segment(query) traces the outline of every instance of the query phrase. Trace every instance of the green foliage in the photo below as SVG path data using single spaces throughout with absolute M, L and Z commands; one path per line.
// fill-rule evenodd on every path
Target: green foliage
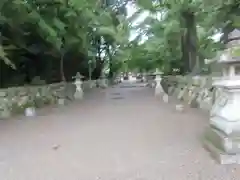
M 87 40 L 89 36 L 96 36 L 93 34 L 89 35 L 89 30 L 96 28 L 98 29 L 98 35 L 105 36 L 115 37 L 119 31 L 116 31 L 113 22 L 112 14 L 111 10 L 106 10 L 98 7 L 96 1 L 76 0 L 55 0 L 49 3 L 49 1 L 31 0 L 27 1 L 19 0 L 15 0 L 9 2 L 5 5 L 8 9 L 1 13 L 1 20 L 5 23 L 11 24 L 15 28 L 21 28 L 19 25 L 24 22 L 31 24 L 43 39 L 52 44 L 53 48 L 59 51 L 66 46 L 71 46 L 71 44 L 78 45 L 80 48 L 85 46 L 90 47 L 89 41 Z M 10 14 L 9 12 L 14 10 L 18 10 L 14 14 Z M 18 22 L 16 25 L 12 23 Z M 35 33 L 34 31 L 29 33 Z
M 142 69 L 146 70 L 153 69 L 157 67 L 162 68 L 165 72 L 170 73 L 175 68 L 187 71 L 195 69 L 195 65 L 199 69 L 204 68 L 204 58 L 213 58 L 218 50 L 220 50 L 224 45 L 220 42 L 215 42 L 211 37 L 217 32 L 222 32 L 227 35 L 232 29 L 239 27 L 239 16 L 240 2 L 237 0 L 229 1 L 217 0 L 219 1 L 196 0 L 192 1 L 186 0 L 166 0 L 162 1 L 142 0 L 138 0 L 137 3 L 139 8 L 136 13 L 129 18 L 130 22 L 136 20 L 143 11 L 147 11 L 151 14 L 143 20 L 140 24 L 133 26 L 134 30 L 141 33 L 130 43 L 131 51 L 128 51 L 123 59 L 127 59 L 125 66 L 131 69 Z M 144 42 L 139 42 L 142 40 L 141 36 L 148 36 L 148 40 Z M 185 67 L 187 64 L 189 67 Z M 228 29 L 226 30 L 226 25 Z
M 154 69 L 158 67 L 168 73 L 177 68 L 186 71 L 192 70 L 197 64 L 200 69 L 205 58 L 212 58 L 223 45 L 219 42 L 214 42 L 210 37 L 216 32 L 223 32 L 225 35 L 235 28 L 240 26 L 239 15 L 239 0 L 224 1 L 224 0 L 209 1 L 205 0 L 166 0 L 162 1 L 154 0 L 139 0 L 131 2 L 137 4 L 137 12 L 127 19 L 125 13 L 125 7 L 128 0 L 109 0 L 105 1 L 85 0 L 13 0 L 9 1 L 3 0 L 0 4 L 0 25 L 2 29 L 0 52 L 0 59 L 14 68 L 21 58 L 16 58 L 15 54 L 21 57 L 27 54 L 37 56 L 42 55 L 60 60 L 62 67 L 64 56 L 69 53 L 75 54 L 72 56 L 84 59 L 80 66 L 87 66 L 89 59 L 95 59 L 96 67 L 108 65 L 111 70 L 109 72 L 129 69 L 148 70 Z M 140 13 L 148 11 L 149 15 L 141 22 L 135 26 L 133 22 L 142 14 Z M 130 31 L 136 31 L 140 33 L 133 41 L 129 42 Z M 147 37 L 143 42 L 143 37 Z M 105 54 L 104 58 L 101 56 Z
M 106 46 L 112 46 L 111 55 L 112 58 L 115 52 L 115 48 L 121 44 L 128 43 L 128 38 L 129 34 L 128 23 L 124 15 L 125 1 L 120 0 L 104 3 L 103 1 L 87 0 L 13 0 L 9 1 L 3 0 L 0 4 L 0 27 L 2 32 L 0 42 L 0 60 L 3 60 L 5 64 L 18 69 L 21 63 L 19 59 L 23 59 L 22 57 L 28 57 L 24 58 L 30 61 L 29 57 L 33 58 L 43 57 L 49 59 L 59 59 L 60 68 L 64 77 L 63 67 L 65 56 L 70 54 L 74 57 L 86 62 L 79 62 L 80 66 L 87 64 L 89 59 L 96 59 L 101 62 L 94 63 L 98 64 L 93 71 L 98 71 L 99 77 L 103 63 L 107 58 Z M 103 52 L 105 55 L 104 59 L 102 56 Z

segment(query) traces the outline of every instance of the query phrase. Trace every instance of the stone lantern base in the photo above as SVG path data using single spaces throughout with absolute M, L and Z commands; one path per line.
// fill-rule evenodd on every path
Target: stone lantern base
M 84 99 L 83 98 L 83 90 L 81 89 L 77 89 L 75 93 L 74 94 L 74 98 L 78 100 Z
M 214 127 L 208 127 L 205 133 L 204 142 L 203 141 L 204 147 L 205 149 L 209 151 L 211 156 L 218 162 L 221 164 L 240 164 L 240 138 L 238 137 L 229 137 L 218 130 L 213 128 Z
M 221 86 L 217 86 L 218 90 L 218 95 L 210 113 L 210 126 L 206 130 L 204 137 L 204 147 L 210 152 L 211 156 L 215 159 L 221 164 L 240 164 L 240 116 L 239 112 L 240 102 L 240 91 L 238 86 L 230 86 L 231 81 L 226 81 Z
M 155 88 L 155 96 L 159 96 L 163 95 L 164 91 L 161 85 L 162 84 L 157 84 Z

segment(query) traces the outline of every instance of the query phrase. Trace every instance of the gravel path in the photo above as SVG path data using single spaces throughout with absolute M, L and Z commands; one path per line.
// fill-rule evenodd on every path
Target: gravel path
M 72 104 L 65 108 L 51 110 L 51 112 L 42 112 L 40 116 L 30 119 L 23 118 L 0 122 L 0 180 L 95 180 L 99 179 L 106 180 L 231 180 L 240 179 L 240 168 L 237 166 L 227 166 L 219 165 L 212 160 L 209 155 L 202 147 L 200 140 L 204 128 L 207 124 L 207 116 L 194 109 L 188 109 L 183 113 L 176 112 L 173 103 L 165 104 L 155 98 L 151 89 L 139 87 L 137 88 L 121 88 L 117 87 L 104 90 L 100 92 L 93 92 L 91 97 L 86 98 L 83 102 Z

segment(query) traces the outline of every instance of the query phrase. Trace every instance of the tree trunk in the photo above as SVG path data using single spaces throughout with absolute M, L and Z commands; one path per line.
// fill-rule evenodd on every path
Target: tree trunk
M 64 53 L 61 53 L 60 66 L 60 71 L 61 79 L 64 83 L 66 80 L 64 72 Z
M 107 53 L 109 57 L 109 75 L 108 76 L 111 81 L 112 79 L 114 74 L 113 69 L 112 55 L 110 49 L 110 45 L 108 45 L 107 49 Z
M 200 63 L 198 62 L 197 51 L 197 45 L 198 41 L 196 25 L 195 18 L 195 16 L 192 12 L 189 16 L 188 23 L 189 21 L 188 32 L 188 36 L 190 52 L 189 54 L 190 56 L 189 58 L 190 62 L 190 66 L 191 70 L 196 70 L 200 69 Z
M 183 33 L 181 43 L 182 41 L 182 59 L 184 62 L 186 71 L 190 72 L 194 70 L 195 69 L 199 69 L 200 62 L 196 62 L 198 61 L 197 54 L 197 45 L 198 41 L 196 25 L 196 21 L 194 13 L 190 12 L 183 12 L 182 15 L 182 27 L 186 28 L 186 33 Z
M 220 41 L 224 42 L 222 43 L 226 45 L 229 41 L 230 43 L 231 39 L 230 41 L 228 36 L 230 32 L 231 33 L 234 29 L 235 28 L 231 25 L 233 24 L 228 24 L 223 28 L 222 32 L 223 30 L 223 35 L 220 40 Z
M 182 58 L 181 58 L 184 65 L 184 73 L 186 73 L 190 71 L 189 59 L 187 58 L 189 58 L 188 55 L 188 50 L 186 46 L 185 34 L 183 34 L 181 38 L 181 44 Z

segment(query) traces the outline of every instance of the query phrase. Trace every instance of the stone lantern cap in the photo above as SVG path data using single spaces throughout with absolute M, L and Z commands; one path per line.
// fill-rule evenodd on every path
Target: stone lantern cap
M 80 79 L 84 77 L 85 76 L 83 76 L 78 72 L 75 74 L 77 75 L 72 78 L 79 79 Z
M 232 54 L 230 49 L 227 49 L 227 50 L 223 52 L 223 53 L 220 57 L 220 58 L 217 62 L 221 64 L 240 64 L 240 56 L 235 56 Z
M 227 80 L 218 80 L 214 82 L 213 81 L 213 86 L 218 87 L 224 88 L 226 89 L 230 89 L 235 90 L 233 89 L 238 89 L 239 92 L 240 90 L 240 79 L 229 79 Z
M 240 45 L 240 30 L 239 28 L 235 28 L 233 31 L 228 34 L 228 40 L 227 47 L 232 48 L 230 47 L 235 47 Z
M 234 29 L 230 34 L 229 32 L 228 38 L 229 42 L 227 44 L 227 49 L 226 49 L 221 53 L 220 58 L 218 61 L 218 63 L 227 64 L 239 64 L 240 62 L 240 57 L 239 55 L 235 55 L 238 54 L 235 52 L 240 50 L 240 30 L 238 29 Z

